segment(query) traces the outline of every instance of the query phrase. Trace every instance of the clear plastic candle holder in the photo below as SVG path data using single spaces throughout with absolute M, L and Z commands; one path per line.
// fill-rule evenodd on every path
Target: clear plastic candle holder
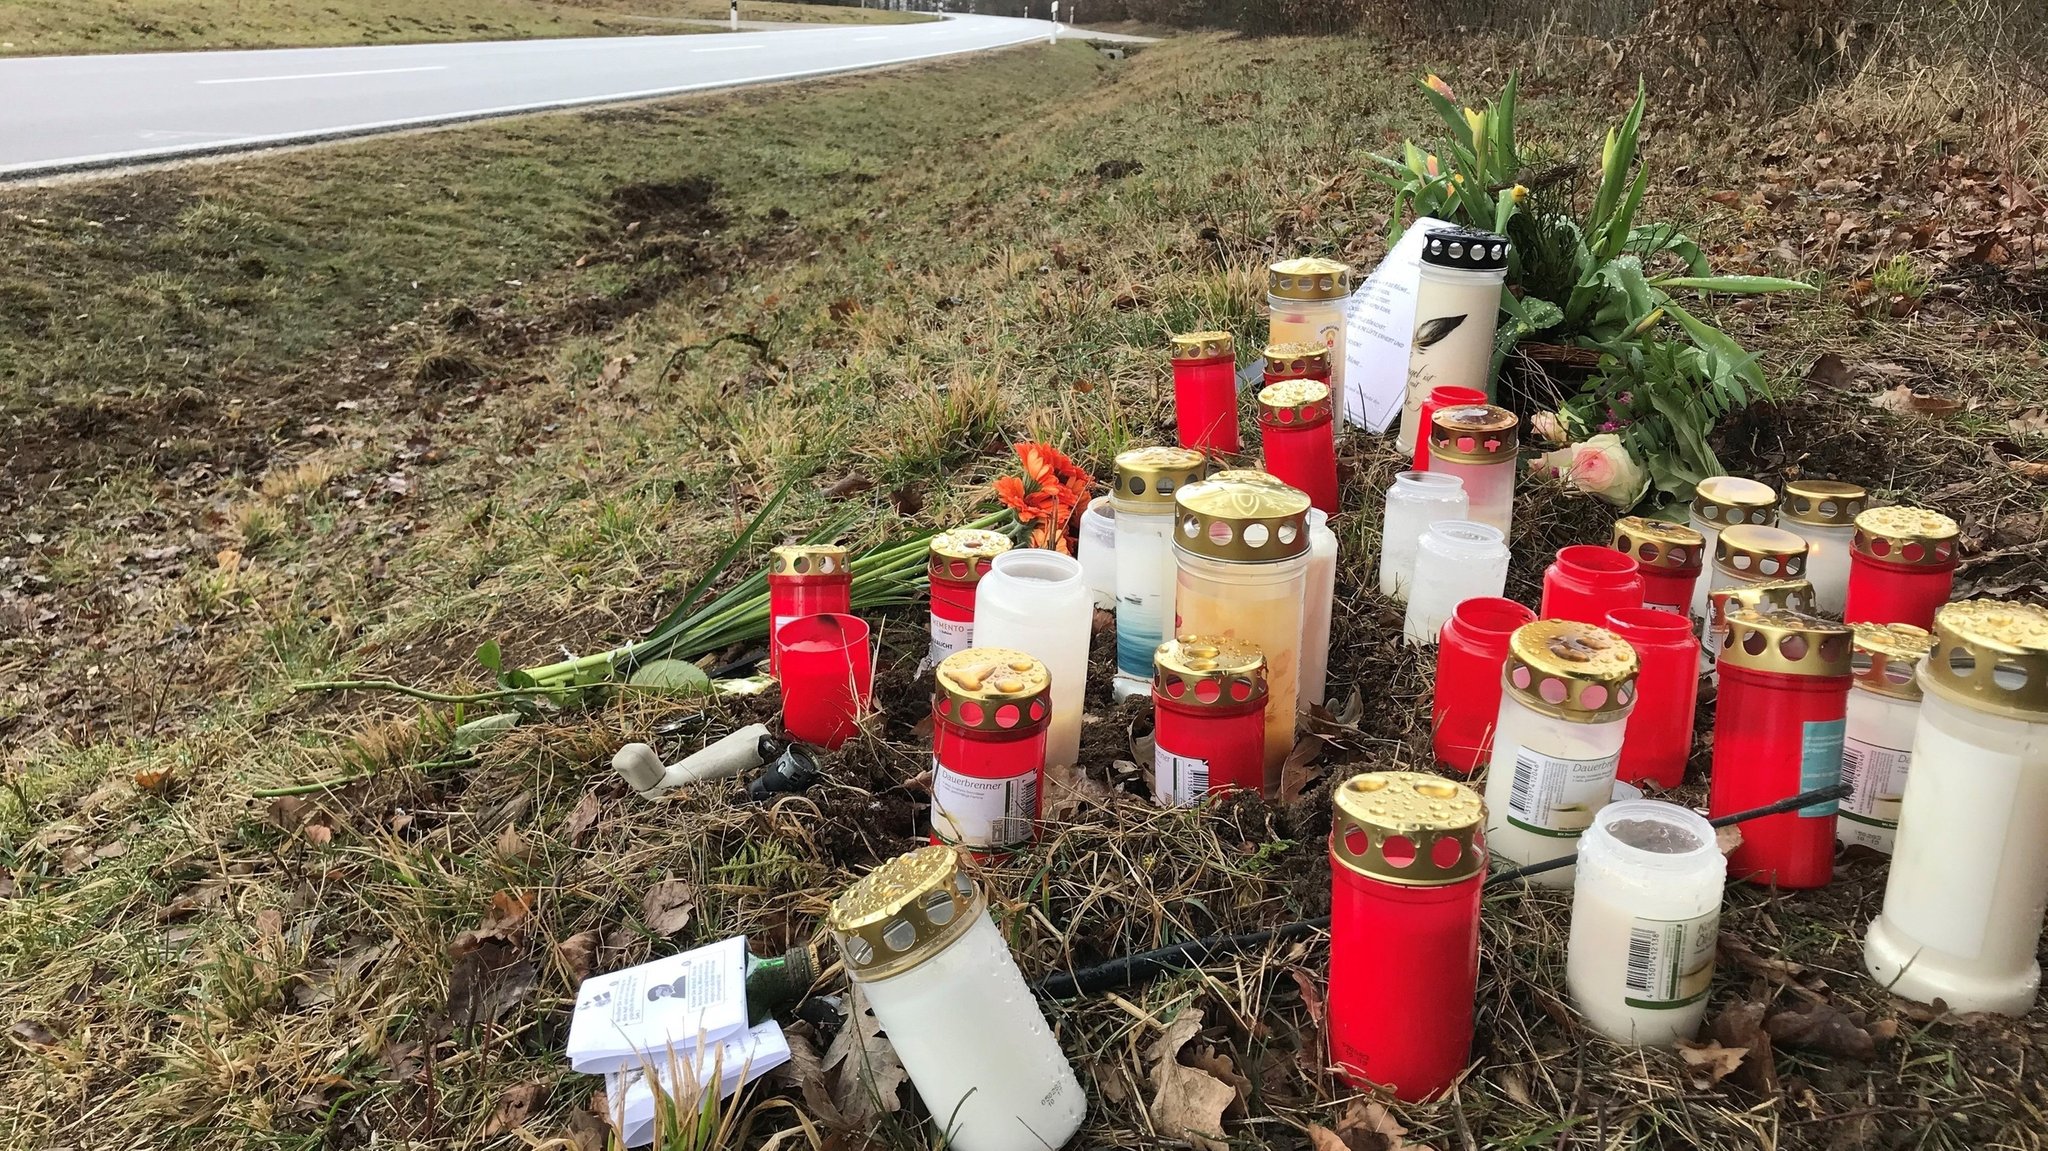
M 1715 638 L 1720 685 L 1716 700 L 1709 815 L 1716 818 L 1774 803 L 1840 782 L 1851 666 L 1850 630 L 1841 624 L 1792 610 L 1742 610 L 1729 612 Z M 1745 822 L 1741 842 L 1729 855 L 1730 877 L 1788 890 L 1824 886 L 1832 878 L 1837 802 L 1829 801 Z
M 1154 796 L 1163 806 L 1192 806 L 1215 792 L 1237 789 L 1259 791 L 1264 779 L 1265 707 L 1268 692 L 1264 657 L 1254 645 L 1218 637 L 1186 636 L 1161 644 L 1155 653 L 1154 702 Z
M 1047 741 L 1045 767 L 1063 766 L 1077 763 L 1094 608 L 1078 560 L 1043 549 L 1017 549 L 994 558 L 976 593 L 975 645 L 1023 651 L 1043 662 L 1050 676 L 1052 715 Z
M 1013 548 L 1012 538 L 999 532 L 978 529 L 958 528 L 935 535 L 929 543 L 930 635 L 927 663 L 935 667 L 948 656 L 972 647 L 975 594 L 981 578 L 986 574 L 994 557 Z
M 1642 607 L 1644 596 L 1644 582 L 1633 559 L 1605 546 L 1584 544 L 1561 548 L 1543 578 L 1540 618 L 1566 618 L 1600 625 L 1612 610 Z
M 1597 812 L 1611 800 L 1628 718 L 1635 702 L 1638 661 L 1629 643 L 1610 631 L 1574 620 L 1539 620 L 1519 628 L 1511 638 L 1486 785 L 1487 837 L 1490 852 L 1514 865 L 1527 865 L 1571 856 Z M 1571 887 L 1573 871 L 1568 867 L 1535 874 L 1527 881 L 1538 886 Z
M 771 549 L 767 578 L 769 597 L 770 619 L 768 652 L 770 674 L 779 674 L 782 651 L 778 634 L 783 625 L 803 615 L 851 614 L 851 572 L 846 550 L 835 545 L 785 545 Z
M 1695 1036 L 1703 1019 L 1715 965 L 1719 918 L 1726 871 L 1712 825 L 1697 813 L 1671 803 L 1631 799 L 1604 806 L 1579 842 L 1566 967 L 1567 984 L 1575 1007 L 1588 1024 L 1611 1039 L 1636 1045 L 1666 1047 Z
M 1310 538 L 1310 557 L 1301 644 L 1300 704 L 1304 707 L 1325 704 L 1328 688 L 1329 652 L 1333 621 L 1336 572 L 1340 543 L 1328 524 L 1328 516 L 1319 509 L 1311 508 L 1307 515 Z
M 1389 1087 L 1397 1099 L 1413 1102 L 1439 1095 L 1456 1081 L 1469 1063 L 1477 985 L 1481 890 L 1487 873 L 1487 850 L 1480 831 L 1486 815 L 1478 795 L 1463 784 L 1420 773 L 1386 772 L 1355 775 L 1335 788 L 1329 853 L 1332 887 L 1327 1028 L 1332 1066 L 1355 1088 Z
M 1490 525 L 1468 521 L 1441 521 L 1431 524 L 1419 545 L 1415 574 L 1404 620 L 1404 639 L 1411 645 L 1424 646 L 1436 643 L 1443 625 L 1461 603 L 1468 599 L 1500 596 L 1504 591 L 1510 556 L 1501 530 Z
M 2048 894 L 2048 749 L 2048 609 L 2038 604 L 1977 600 L 1943 606 L 1935 618 L 1935 646 L 1918 673 L 1924 694 L 1882 911 L 1865 934 L 1865 964 L 1872 976 L 1892 993 L 1922 1003 L 1944 1002 L 1952 1012 L 1990 1011 L 2019 1017 L 2035 1005 L 2041 977 L 2037 957 Z
M 1689 623 L 1679 615 L 1644 607 L 1611 611 L 1602 623 L 1629 643 L 1639 661 L 1637 706 L 1629 722 L 1616 777 L 1635 786 L 1648 782 L 1667 790 L 1681 785 L 1692 746 L 1698 694 L 1698 642 Z
M 1512 633 L 1524 624 L 1535 621 L 1536 615 L 1522 604 L 1504 598 L 1482 597 L 1460 602 L 1441 630 L 1434 682 L 1432 708 L 1432 737 L 1434 758 L 1440 767 L 1468 775 L 1489 757 L 1500 706 L 1503 670 Z
M 970 648 L 943 661 L 934 672 L 933 732 L 932 842 L 960 845 L 983 853 L 1022 846 L 1036 840 L 1041 801 L 1046 738 L 1051 716 L 1049 697 L 1050 678 L 1043 663 L 1024 652 L 995 648 Z
M 1295 379 L 1268 385 L 1256 395 L 1262 438 L 1262 457 L 1266 472 L 1308 494 L 1315 509 L 1335 515 L 1339 507 L 1338 481 L 1334 439 L 1332 396 L 1328 383 L 1307 379 Z
M 1227 332 L 1199 332 L 1173 336 L 1171 357 L 1178 445 L 1207 453 L 1233 455 L 1241 450 L 1236 387 L 1236 366 L 1233 336 Z
M 1643 606 L 1689 618 L 1695 588 L 1701 576 L 1706 554 L 1703 535 L 1689 526 L 1642 517 L 1629 516 L 1616 521 L 1611 539 L 1613 548 L 1633 558 L 1644 581 Z
M 1719 533 L 1727 527 L 1738 525 L 1767 526 L 1775 522 L 1778 494 L 1767 485 L 1752 479 L 1730 476 L 1712 476 L 1699 481 L 1689 508 L 1689 526 L 1703 538 L 1703 558 L 1709 570 L 1697 583 L 1689 607 L 1691 616 L 1696 620 L 1704 617 L 1707 597 L 1714 587 L 1711 568 Z
M 839 947 L 848 977 L 858 986 L 948 1147 L 964 1151 L 1038 1151 L 1063 1145 L 1077 1132 L 1086 1114 L 1086 1096 L 989 912 L 984 897 L 952 848 L 933 845 L 888 861 L 847 889 L 832 904 L 825 923 Z
M 1269 343 L 1275 344 L 1320 344 L 1331 351 L 1329 382 L 1334 395 L 1344 395 L 1345 351 L 1348 301 L 1351 291 L 1351 268 L 1339 262 L 1313 256 L 1276 262 L 1268 268 Z
M 1173 556 L 1174 496 L 1180 487 L 1206 476 L 1208 458 L 1199 451 L 1174 447 L 1148 447 L 1126 450 L 1115 458 L 1116 479 L 1112 498 L 1117 514 L 1116 579 L 1117 583 L 1116 618 L 1117 668 L 1113 692 L 1119 700 L 1150 691 L 1154 652 L 1169 634 L 1176 570 Z
M 1490 393 L 1490 379 L 1502 285 L 1507 273 L 1510 246 L 1505 236 L 1464 228 L 1437 228 L 1431 232 L 1422 250 L 1404 402 L 1398 436 L 1400 450 L 1411 453 L 1427 426 L 1419 420 L 1422 401 L 1435 386 L 1461 386 Z
M 1469 505 L 1461 478 L 1439 472 L 1398 472 L 1385 497 L 1378 578 L 1381 593 L 1399 602 L 1407 602 L 1421 539 L 1433 523 L 1469 520 Z
M 1855 518 L 1867 508 L 1868 492 L 1859 485 L 1837 481 L 1800 479 L 1786 483 L 1777 513 L 1777 527 L 1803 537 L 1808 545 L 1805 577 L 1813 584 L 1820 614 L 1840 617 L 1844 611 L 1850 567 L 1849 551 Z
M 1446 407 L 1484 405 L 1488 399 L 1487 393 L 1479 388 L 1450 385 L 1432 387 L 1420 405 L 1417 420 L 1419 429 L 1428 429 L 1432 424 L 1435 411 Z M 1420 472 L 1428 471 L 1430 464 L 1430 436 L 1418 433 L 1414 438 L 1411 460 L 1411 469 Z
M 1178 520 L 1174 539 L 1177 571 L 1175 632 L 1238 640 L 1259 647 L 1267 662 L 1268 700 L 1265 712 L 1264 789 L 1277 787 L 1280 766 L 1293 746 L 1296 732 L 1302 637 L 1311 543 L 1307 522 L 1308 496 L 1262 472 L 1230 469 L 1180 489 L 1176 496 Z
M 1116 551 L 1118 543 L 1118 534 L 1115 521 L 1117 512 L 1112 502 L 1097 497 L 1091 500 L 1082 513 L 1078 529 L 1077 556 L 1082 565 L 1084 582 L 1088 588 L 1093 606 L 1100 610 L 1114 610 L 1117 603 L 1117 572 Z
M 1910 507 L 1886 507 L 1867 510 L 1857 517 L 1851 536 L 1849 583 L 1843 617 L 1846 622 L 1903 623 L 1931 630 L 1937 610 L 1951 598 L 1958 559 L 1959 524 L 1942 513 Z
M 1934 639 L 1928 631 L 1909 624 L 1852 624 L 1852 689 L 1849 693 L 1843 751 L 1843 781 L 1851 789 L 1841 802 L 1836 831 L 1839 844 L 1862 847 L 1890 855 L 1893 848 L 1922 700 L 1917 672 Z
M 1497 527 L 1505 537 L 1511 534 L 1519 436 L 1517 416 L 1492 404 L 1445 408 L 1434 412 L 1430 429 L 1431 473 L 1454 476 L 1462 481 L 1470 506 L 1469 519 Z

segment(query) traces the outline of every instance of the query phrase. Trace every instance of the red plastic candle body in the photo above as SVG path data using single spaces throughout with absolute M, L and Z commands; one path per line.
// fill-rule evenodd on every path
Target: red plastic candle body
M 1178 442 L 1181 447 L 1222 454 L 1237 454 L 1241 449 L 1237 405 L 1234 344 L 1229 333 L 1209 332 L 1175 336 L 1172 364 Z
M 929 543 L 930 639 L 927 662 L 935 666 L 949 656 L 972 647 L 976 588 L 995 556 L 1011 550 L 1013 542 L 1000 532 L 962 528 L 940 533 Z
M 1617 520 L 1610 540 L 1615 550 L 1633 558 L 1644 581 L 1643 607 L 1687 616 L 1691 614 L 1696 583 L 1701 576 L 1705 557 L 1705 539 L 1699 531 L 1686 525 L 1631 515 Z
M 1488 402 L 1485 393 L 1478 389 L 1454 385 L 1434 387 L 1420 406 L 1417 427 L 1425 429 L 1432 427 L 1431 418 L 1436 410 L 1447 407 L 1482 405 Z M 1417 435 L 1410 470 L 1428 471 L 1430 458 L 1429 436 Z
M 1493 729 L 1499 713 L 1503 672 L 1510 637 L 1516 628 L 1535 620 L 1536 615 L 1520 603 L 1499 597 L 1482 597 L 1462 600 L 1441 630 L 1432 707 L 1433 750 L 1438 764 L 1467 775 L 1490 758 Z
M 1336 788 L 1331 842 L 1332 904 L 1327 1026 L 1332 1064 L 1347 1081 L 1362 1089 L 1385 1084 L 1403 1101 L 1419 1101 L 1440 1093 L 1452 1084 L 1469 1062 L 1478 971 L 1480 898 L 1486 870 L 1482 838 L 1483 805 L 1475 792 L 1461 784 L 1418 773 L 1386 772 L 1356 776 Z
M 1332 400 L 1328 384 L 1303 377 L 1263 387 L 1257 398 L 1261 424 L 1264 471 L 1309 495 L 1313 506 L 1333 516 L 1338 513 L 1339 500 Z
M 1742 610 L 1731 612 L 1717 633 L 1719 678 L 1708 815 L 1718 817 L 1784 800 L 1796 794 L 1839 783 L 1850 676 L 1850 632 L 1841 625 L 1792 610 Z M 1838 803 L 1833 801 L 1744 823 L 1741 843 L 1728 858 L 1729 876 L 1784 888 L 1818 888 L 1831 880 Z
M 1154 766 L 1155 798 L 1166 806 L 1188 806 L 1199 802 L 1208 794 L 1232 789 L 1261 790 L 1264 782 L 1265 712 L 1268 700 L 1264 655 L 1256 645 L 1230 639 L 1188 636 L 1162 643 L 1155 653 L 1152 691 L 1155 708 Z
M 779 637 L 782 626 L 794 619 L 810 615 L 851 613 L 851 574 L 845 549 L 828 545 L 791 545 L 772 549 L 768 583 L 770 616 L 769 627 L 769 673 L 779 675 L 782 651 Z
M 1543 581 L 1540 618 L 1568 619 L 1602 626 L 1610 611 L 1643 606 L 1645 585 L 1634 560 L 1608 547 L 1596 545 L 1572 545 L 1559 550 Z
M 993 851 L 1027 844 L 1037 838 L 1047 734 L 1050 721 L 1049 676 L 1042 662 L 1025 653 L 998 648 L 972 648 L 947 657 L 936 669 L 933 702 L 933 796 L 931 841 Z
M 781 674 L 785 730 L 794 740 L 828 749 L 839 748 L 856 733 L 872 693 L 872 655 L 869 644 L 870 629 L 865 621 L 847 614 L 816 614 L 799 616 L 774 632 L 782 645 L 783 668 Z
M 1624 637 L 1635 651 L 1639 662 L 1636 705 L 1627 725 L 1616 778 L 1632 784 L 1650 782 L 1667 789 L 1681 785 L 1691 749 L 1697 699 L 1699 643 L 1686 615 L 1644 607 L 1612 611 L 1602 625 Z
M 1939 513 L 1908 507 L 1887 507 L 1866 510 L 1855 518 L 1850 548 L 1850 568 L 1843 618 L 1848 623 L 1903 623 L 1931 630 L 1936 611 L 1950 599 L 1958 558 L 1956 545 L 1959 528 L 1955 521 Z

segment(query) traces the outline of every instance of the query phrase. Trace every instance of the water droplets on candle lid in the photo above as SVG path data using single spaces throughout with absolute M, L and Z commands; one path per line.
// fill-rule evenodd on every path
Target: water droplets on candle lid
M 1454 461 L 1484 463 L 1512 460 L 1519 447 L 1518 418 L 1505 408 L 1488 404 L 1441 407 L 1433 413 L 1428 433 L 1431 457 Z
M 1779 509 L 1781 519 L 1814 526 L 1848 526 L 1866 508 L 1868 500 L 1867 490 L 1857 484 L 1828 480 L 1797 480 L 1786 483 Z
M 1424 263 L 1439 267 L 1481 271 L 1492 271 L 1506 268 L 1511 245 L 1505 236 L 1463 227 L 1433 228 L 1423 248 L 1421 258 Z
M 1703 562 L 1704 537 L 1689 526 L 1638 516 L 1628 516 L 1617 520 L 1613 528 L 1612 545 L 1616 550 L 1632 555 L 1643 566 L 1672 570 L 1698 569 Z
M 1951 517 L 1931 510 L 1902 506 L 1867 509 L 1855 517 L 1851 547 L 1852 551 L 1888 564 L 1911 566 L 1942 566 L 1954 562 L 1959 526 Z
M 1485 869 L 1485 852 L 1483 844 L 1484 805 L 1477 792 L 1460 783 L 1432 775 L 1410 772 L 1371 772 L 1353 776 L 1334 789 L 1331 844 L 1338 861 L 1358 873 L 1402 885 L 1437 886 L 1457 883 Z
M 1814 677 L 1846 677 L 1852 673 L 1851 631 L 1846 625 L 1809 613 L 1783 608 L 1759 607 L 1728 611 L 1720 623 L 1715 643 L 1721 661 L 1733 667 L 1786 675 Z
M 1701 480 L 1696 486 L 1690 512 L 1704 522 L 1720 526 L 1740 524 L 1769 524 L 1778 506 L 1778 494 L 1767 485 L 1752 479 L 1730 476 L 1714 476 Z
M 1607 629 L 1574 620 L 1544 619 L 1520 626 L 1511 637 L 1503 674 L 1504 687 L 1520 702 L 1538 713 L 1575 722 L 1600 722 L 1624 715 L 1634 706 L 1638 659 L 1629 642 Z
M 1231 333 L 1224 331 L 1192 332 L 1171 336 L 1171 359 L 1175 361 L 1201 361 L 1234 356 L 1234 339 Z
M 839 943 L 848 966 L 858 971 L 863 979 L 881 979 L 916 966 L 959 936 L 972 922 L 979 909 L 981 895 L 969 877 L 959 870 L 959 856 L 951 846 L 930 846 L 885 861 L 840 894 L 831 904 L 826 924 Z
M 1340 262 L 1318 257 L 1305 257 L 1274 262 L 1269 268 L 1268 291 L 1272 297 L 1294 300 L 1342 300 L 1350 295 L 1351 267 Z
M 1855 687 L 1878 694 L 1906 700 L 1918 700 L 1922 694 L 1916 674 L 1921 660 L 1932 650 L 1934 639 L 1928 631 L 1912 624 L 1859 622 L 1851 625 L 1853 631 L 1851 661 Z
M 1332 403 L 1329 385 L 1317 380 L 1298 378 L 1274 383 L 1261 389 L 1257 395 L 1261 419 L 1269 423 L 1287 426 L 1306 426 L 1329 420 L 1332 416 Z
M 1014 542 L 1003 533 L 981 529 L 957 528 L 934 535 L 929 543 L 930 571 L 933 576 L 959 583 L 975 582 L 988 572 L 993 557 L 1013 549 Z
M 2036 723 L 2048 722 L 2048 609 L 2035 604 L 1979 599 L 1944 605 L 1935 615 L 1935 648 L 1928 658 L 1929 681 L 1933 689 L 1967 707 Z
M 1045 724 L 1050 718 L 1050 676 L 1043 662 L 1023 652 L 998 648 L 973 648 L 946 657 L 935 671 L 934 709 L 944 721 L 969 730 L 1026 734 Z
M 1167 698 L 1188 706 L 1233 706 L 1265 697 L 1267 693 L 1267 670 L 1265 657 L 1257 645 L 1225 637 L 1185 636 L 1160 644 L 1154 655 L 1154 688 Z

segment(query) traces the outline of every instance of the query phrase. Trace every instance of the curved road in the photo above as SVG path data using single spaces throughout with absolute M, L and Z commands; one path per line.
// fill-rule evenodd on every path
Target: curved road
M 1049 37 L 1048 22 L 983 16 L 955 16 L 934 23 L 800 27 L 769 32 L 300 49 L 26 58 L 0 61 L 0 177 L 54 172 L 380 131 L 432 123 L 841 72 L 1001 47 Z

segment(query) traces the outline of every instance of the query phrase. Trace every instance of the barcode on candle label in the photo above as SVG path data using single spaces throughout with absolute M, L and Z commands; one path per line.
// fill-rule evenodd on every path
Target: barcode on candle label
M 1808 721 L 1803 726 L 1801 740 L 1801 768 L 1800 791 L 1805 792 L 1834 786 L 1842 780 L 1846 719 L 1824 721 Z M 1840 803 L 1832 800 L 1798 809 L 1799 818 L 1822 818 L 1836 815 Z
M 1168 806 L 1192 806 L 1202 801 L 1209 791 L 1210 766 L 1207 760 L 1183 756 L 1159 747 L 1154 748 L 1155 793 L 1160 804 Z
M 934 833 L 944 842 L 974 847 L 1006 846 L 1030 840 L 1037 811 L 1038 774 L 1030 773 L 1004 779 L 990 779 L 960 774 L 934 763 L 932 821 Z
M 1507 821 L 1513 826 L 1536 834 L 1562 838 L 1578 838 L 1601 807 L 1611 796 L 1619 753 L 1592 759 L 1573 759 L 1549 756 L 1522 746 L 1516 749 Z
M 1846 822 L 1838 827 L 1838 838 L 1844 842 L 1889 850 L 1889 837 L 1865 832 L 1848 825 L 1852 823 L 1895 831 L 1911 756 L 1910 751 L 1879 746 L 1850 737 L 1844 740 L 1842 755 L 1842 780 L 1850 786 L 1850 792 L 1841 803 L 1840 817 Z
M 1697 1002 L 1708 993 L 1714 966 L 1719 909 L 1690 920 L 1670 921 L 1635 918 L 1631 924 L 1624 981 L 1627 1006 L 1652 1010 L 1675 1009 Z
M 930 665 L 936 665 L 949 656 L 972 647 L 974 626 L 972 621 L 956 621 L 943 619 L 933 614 L 930 620 L 930 644 L 927 659 Z

